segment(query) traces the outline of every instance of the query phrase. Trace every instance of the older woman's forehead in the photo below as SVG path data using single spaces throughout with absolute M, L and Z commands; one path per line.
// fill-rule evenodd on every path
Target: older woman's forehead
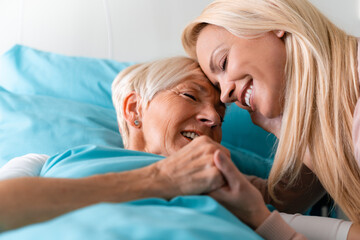
M 178 86 L 190 86 L 196 90 L 205 94 L 210 94 L 214 89 L 216 92 L 216 89 L 211 83 L 205 76 L 190 76 L 179 83 Z

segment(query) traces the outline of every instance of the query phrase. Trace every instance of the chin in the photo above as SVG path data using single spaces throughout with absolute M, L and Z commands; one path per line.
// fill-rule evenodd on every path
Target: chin
M 263 111 L 265 112 L 260 111 L 261 115 L 263 115 L 265 117 L 269 119 L 272 119 L 277 117 L 281 115 L 281 110 L 280 112 L 277 108 L 276 110 L 274 109 L 270 109 L 266 111 Z

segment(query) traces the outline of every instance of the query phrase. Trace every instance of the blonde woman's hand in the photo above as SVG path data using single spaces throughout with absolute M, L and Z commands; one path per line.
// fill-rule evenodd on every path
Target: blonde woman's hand
M 265 219 L 271 214 L 265 204 L 261 194 L 246 178 L 236 167 L 231 160 L 229 156 L 225 155 L 220 152 L 217 152 L 214 160 L 216 167 L 220 170 L 224 177 L 227 184 L 209 194 L 212 197 L 224 206 L 241 220 L 252 228 L 255 229 L 262 224 Z
M 258 112 L 251 112 L 250 114 L 252 121 L 255 125 L 257 125 L 267 131 L 273 134 L 278 138 L 279 138 L 282 121 L 282 115 L 279 116 L 271 119 L 264 116 Z
M 214 163 L 214 156 L 215 152 L 220 151 L 226 156 L 230 156 L 230 153 L 227 149 L 211 139 L 205 136 L 202 136 L 195 139 L 180 150 L 167 158 L 154 164 L 156 175 L 155 173 L 156 179 L 160 181 L 160 184 L 166 186 L 162 190 L 166 192 L 165 198 L 171 198 L 180 195 L 190 195 L 207 193 L 223 186 L 224 182 L 222 175 Z

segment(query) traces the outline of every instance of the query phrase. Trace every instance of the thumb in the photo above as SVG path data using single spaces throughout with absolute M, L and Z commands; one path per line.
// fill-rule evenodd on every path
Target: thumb
M 215 165 L 223 175 L 229 186 L 231 190 L 232 189 L 234 188 L 237 181 L 236 181 L 239 177 L 239 172 L 237 168 L 228 156 L 220 151 L 221 150 L 217 150 L 214 155 L 214 161 Z

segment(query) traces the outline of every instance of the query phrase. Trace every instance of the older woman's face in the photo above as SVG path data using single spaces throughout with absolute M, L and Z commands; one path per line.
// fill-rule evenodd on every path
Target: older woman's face
M 215 89 L 205 77 L 200 79 L 198 78 L 186 79 L 171 89 L 162 91 L 156 94 L 154 98 L 150 101 L 149 105 L 143 112 L 142 121 L 143 139 L 145 148 L 144 151 L 167 156 L 175 152 L 190 142 L 195 138 L 202 135 L 208 136 L 215 141 L 220 142 L 222 135 L 221 125 L 225 112 L 225 105 L 221 103 L 219 91 Z
M 198 39 L 196 47 L 196 52 L 198 60 L 202 69 L 213 84 L 221 89 L 221 100 L 226 103 L 235 101 L 238 106 L 251 112 L 258 112 L 262 115 L 268 118 L 273 118 L 279 116 L 282 112 L 283 105 L 284 73 L 286 57 L 285 45 L 282 39 L 282 32 L 269 32 L 262 36 L 254 39 L 244 39 L 235 36 L 223 28 L 212 25 L 207 25 L 201 32 Z

